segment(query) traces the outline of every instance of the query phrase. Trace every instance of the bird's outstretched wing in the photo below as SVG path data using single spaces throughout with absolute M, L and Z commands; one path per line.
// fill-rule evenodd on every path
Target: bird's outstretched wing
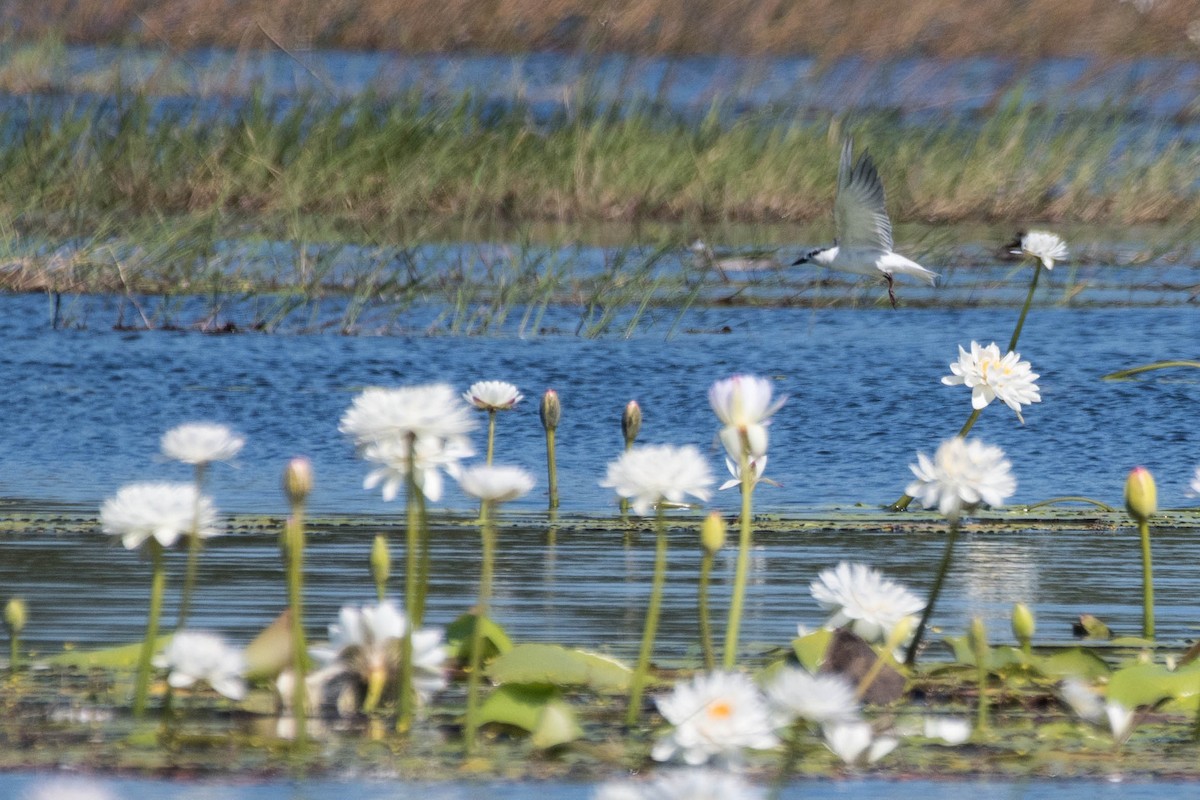
M 887 214 L 884 189 L 870 155 L 864 151 L 860 156 L 857 163 L 852 167 L 852 140 L 848 137 L 843 144 L 839 168 L 838 189 L 834 208 L 835 226 L 840 247 L 847 250 L 874 248 L 889 253 L 893 248 L 892 227 Z

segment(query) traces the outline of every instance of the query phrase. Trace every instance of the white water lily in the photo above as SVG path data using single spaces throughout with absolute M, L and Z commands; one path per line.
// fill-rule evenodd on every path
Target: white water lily
M 810 585 L 810 592 L 821 607 L 833 613 L 825 627 L 836 628 L 848 626 L 858 635 L 869 642 L 885 642 L 896 626 L 920 612 L 925 606 L 925 602 L 899 583 L 886 578 L 878 571 L 864 564 L 841 562 L 836 567 L 823 570 Z
M 415 439 L 415 460 L 409 458 L 409 439 L 406 437 L 379 441 L 365 446 L 361 453 L 364 460 L 377 466 L 364 479 L 364 489 L 369 490 L 381 485 L 383 499 L 388 502 L 395 499 L 405 484 L 411 464 L 417 486 L 428 501 L 439 502 L 444 490 L 443 471 L 456 479 L 460 474 L 460 461 L 475 454 L 466 437 L 453 437 L 449 439 L 419 438 Z
M 1016 489 L 1016 480 L 1010 471 L 1011 465 L 1001 448 L 984 444 L 977 440 L 967 441 L 957 436 L 946 440 L 940 445 L 932 460 L 923 453 L 918 453 L 918 463 L 909 467 L 917 478 L 906 488 L 906 493 L 920 501 L 925 508 L 937 508 L 946 518 L 957 519 L 963 511 L 973 510 L 982 504 L 998 508 Z
M 939 739 L 950 745 L 958 745 L 967 742 L 971 735 L 971 726 L 969 721 L 960 717 L 927 716 L 924 720 L 923 731 L 925 738 L 932 739 Z
M 748 784 L 735 773 L 702 769 L 680 769 L 661 774 L 655 774 L 650 779 L 638 781 L 633 780 L 613 781 L 601 785 L 593 795 L 593 800 L 764 800 L 766 793 L 764 789 Z
M 338 621 L 329 625 L 329 646 L 310 648 L 311 654 L 327 666 L 337 664 L 358 675 L 367 686 L 378 693 L 387 682 L 395 678 L 400 668 L 402 647 L 408 624 L 406 616 L 388 599 L 377 605 L 343 606 L 339 612 Z M 447 655 L 443 642 L 443 631 L 434 627 L 412 631 L 413 667 L 412 685 L 420 701 L 425 702 L 446 685 L 444 666 Z
M 115 496 L 105 500 L 100 511 L 100 521 L 103 532 L 121 537 L 123 545 L 128 549 L 135 549 L 152 536 L 164 547 L 171 547 L 179 537 L 189 533 L 196 527 L 195 533 L 201 538 L 208 538 L 222 533 L 217 525 L 216 512 L 210 497 L 199 494 L 193 483 L 144 482 L 123 486 Z
M 671 695 L 656 699 L 657 707 L 664 718 L 675 727 L 655 744 L 651 756 L 658 761 L 667 761 L 679 756 L 687 764 L 700 765 L 714 758 L 733 763 L 740 761 L 744 749 L 769 749 L 778 745 L 770 710 L 758 689 L 748 677 L 739 673 L 716 672 L 709 674 L 697 674 L 690 681 L 678 683 Z
M 780 486 L 777 482 L 763 477 L 769 457 L 765 456 L 750 458 L 749 462 L 754 484 L 762 482 L 775 486 Z M 732 477 L 718 487 L 719 491 L 741 486 L 741 469 L 735 461 L 727 456 L 725 462 L 727 470 Z
M 179 425 L 166 432 L 160 442 L 161 451 L 166 457 L 185 463 L 196 465 L 231 461 L 242 449 L 246 441 L 226 426 L 218 423 L 198 422 Z
M 877 737 L 870 723 L 863 721 L 853 721 L 834 724 L 824 727 L 825 745 L 848 765 L 860 765 L 873 763 L 892 751 L 899 741 L 891 737 Z
M 1192 493 L 1196 495 L 1200 495 L 1200 467 L 1197 467 L 1189 487 Z
M 972 341 L 969 353 L 959 345 L 959 360 L 950 364 L 952 374 L 941 379 L 944 385 L 964 385 L 972 391 L 972 408 L 978 410 L 984 408 L 994 399 L 999 399 L 1016 412 L 1019 420 L 1023 421 L 1021 406 L 1041 402 L 1040 392 L 1035 382 L 1039 375 L 1031 372 L 1031 364 L 1027 361 L 1020 361 L 1020 353 L 1010 352 L 1001 357 L 999 347 L 994 342 L 986 347 L 981 347 L 978 342 Z
M 527 494 L 534 486 L 534 478 L 525 470 L 514 466 L 474 465 L 463 470 L 458 479 L 460 486 L 464 492 L 483 501 L 496 502 L 507 502 Z
M 786 401 L 786 395 L 772 402 L 773 387 L 770 381 L 764 378 L 748 375 L 737 375 L 730 378 L 718 381 L 711 385 L 708 396 L 711 407 L 724 426 L 720 433 L 721 440 L 730 458 L 739 458 L 743 448 L 748 446 L 749 455 L 755 458 L 765 456 L 768 444 L 767 427 L 771 417 Z
M 1056 261 L 1062 261 L 1069 257 L 1067 246 L 1060 237 L 1052 233 L 1041 231 L 1030 231 L 1020 237 L 1020 248 L 1011 251 L 1015 254 L 1023 254 L 1039 260 L 1047 270 L 1052 270 Z
M 502 381 L 481 381 L 473 384 L 462 396 L 467 403 L 478 409 L 488 411 L 510 410 L 524 397 L 513 384 Z
M 476 428 L 476 423 L 451 387 L 445 384 L 428 385 L 396 388 L 368 388 L 358 395 L 341 419 L 338 430 L 351 437 L 360 448 L 380 441 L 401 440 L 413 436 L 419 439 L 449 440 L 464 436 Z
M 1104 704 L 1104 711 L 1109 723 L 1114 740 L 1118 744 L 1123 744 L 1129 737 L 1136 726 L 1137 717 L 1135 709 L 1131 709 L 1116 701 L 1110 700 Z
M 711 495 L 708 487 L 714 482 L 709 466 L 697 448 L 690 445 L 679 447 L 668 445 L 643 445 L 623 452 L 618 459 L 608 463 L 606 477 L 599 485 L 614 489 L 619 496 L 629 499 L 636 514 L 644 515 L 661 502 L 682 503 L 686 494 L 706 502 Z
M 232 648 L 220 637 L 214 634 L 200 631 L 182 631 L 175 634 L 163 652 L 154 659 L 154 666 L 170 670 L 167 683 L 174 688 L 187 688 L 199 683 L 206 684 L 225 697 L 239 701 L 245 696 L 246 686 L 243 676 L 246 665 L 241 651 Z
M 798 719 L 822 725 L 857 720 L 861 717 L 860 705 L 853 686 L 841 675 L 813 675 L 802 669 L 794 667 L 783 667 L 765 687 L 765 694 L 771 706 L 776 712 L 781 724 L 790 724 Z
M 1059 687 L 1059 693 L 1062 698 L 1079 717 L 1089 722 L 1098 723 L 1104 718 L 1105 710 L 1103 698 L 1086 683 L 1076 678 L 1066 678 Z

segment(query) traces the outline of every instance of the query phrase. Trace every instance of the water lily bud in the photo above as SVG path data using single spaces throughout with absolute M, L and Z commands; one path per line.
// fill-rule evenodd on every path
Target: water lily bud
M 1013 607 L 1011 619 L 1012 629 L 1014 636 L 1020 644 L 1024 645 L 1031 641 L 1036 629 L 1034 615 L 1027 605 L 1023 603 L 1016 603 Z
M 539 411 L 541 420 L 544 427 L 547 431 L 552 431 L 557 429 L 561 418 L 561 408 L 556 391 L 552 389 L 547 389 L 542 400 Z
M 289 461 L 284 473 L 283 486 L 289 501 L 293 504 L 303 504 L 313 489 L 313 476 L 311 462 L 305 457 L 295 457 Z
M 1142 467 L 1137 467 L 1129 473 L 1125 488 L 1125 498 L 1127 511 L 1137 522 L 1146 522 L 1157 510 L 1157 499 L 1155 482 L 1150 472 Z
M 639 434 L 642 422 L 642 413 L 639 405 L 635 400 L 631 400 L 626 406 L 622 416 L 622 429 L 626 448 L 631 447 Z
M 15 634 L 19 634 L 25 626 L 27 619 L 27 607 L 25 601 L 19 598 L 12 598 L 7 603 L 5 609 L 5 621 L 11 633 Z
M 727 525 L 718 511 L 711 511 L 702 523 L 700 534 L 702 546 L 709 555 L 714 555 L 725 545 Z
M 386 538 L 383 534 L 377 534 L 374 540 L 370 556 L 370 565 L 373 578 L 377 586 L 385 584 L 390 576 L 391 562 L 390 550 Z
M 972 619 L 968 635 L 969 642 L 978 659 L 979 653 L 985 653 L 987 648 L 987 634 L 986 627 L 982 618 L 977 616 Z

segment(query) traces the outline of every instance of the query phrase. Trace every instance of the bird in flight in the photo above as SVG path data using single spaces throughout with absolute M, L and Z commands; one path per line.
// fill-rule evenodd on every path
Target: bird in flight
M 933 286 L 937 276 L 917 263 L 893 251 L 892 225 L 887 213 L 884 189 L 871 156 L 865 150 L 852 166 L 852 140 L 846 137 L 842 147 L 834 212 L 836 238 L 833 246 L 811 250 L 792 264 L 814 263 L 834 270 L 863 275 L 881 275 L 886 279 L 891 304 L 895 309 L 894 274 L 912 275 Z

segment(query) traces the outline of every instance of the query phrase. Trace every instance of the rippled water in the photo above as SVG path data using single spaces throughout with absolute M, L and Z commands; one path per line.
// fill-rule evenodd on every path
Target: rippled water
M 529 397 L 498 423 L 497 461 L 525 466 L 540 478 L 534 493 L 510 507 L 524 521 L 503 531 L 496 614 L 518 640 L 564 641 L 631 656 L 648 590 L 652 536 L 625 537 L 615 522 L 614 498 L 597 482 L 621 446 L 619 416 L 627 400 L 635 397 L 645 410 L 642 442 L 695 443 L 707 453 L 715 473 L 723 470 L 705 390 L 712 381 L 742 370 L 767 375 L 789 399 L 772 424 L 769 474 L 783 485 L 756 491 L 758 512 L 828 521 L 805 530 L 764 531 L 757 540 L 744 639 L 777 645 L 823 618 L 806 591 L 817 571 L 844 558 L 871 562 L 923 592 L 943 541 L 938 534 L 898 534 L 887 520 L 845 526 L 829 521 L 831 508 L 869 519 L 903 491 L 916 450 L 930 451 L 970 413 L 967 391 L 939 383 L 959 343 L 1008 339 L 1015 308 L 865 310 L 706 308 L 689 310 L 672 338 L 654 326 L 629 338 L 404 336 L 264 335 L 209 336 L 174 332 L 116 332 L 100 326 L 49 332 L 43 297 L 0 297 L 0 366 L 9 379 L 0 434 L 3 491 L 22 507 L 66 503 L 77 507 L 85 532 L 67 516 L 0 536 L 0 586 L 31 601 L 30 640 L 53 650 L 63 641 L 96 644 L 136 640 L 142 633 L 148 566 L 87 526 L 102 499 L 130 480 L 191 477 L 187 468 L 156 457 L 159 435 L 187 419 L 215 419 L 244 432 L 248 444 L 236 467 L 216 466 L 209 487 L 222 510 L 277 515 L 285 511 L 278 484 L 283 463 L 295 453 L 312 457 L 318 479 L 312 507 L 318 515 L 369 515 L 355 526 L 317 521 L 311 542 L 308 625 L 319 634 L 342 603 L 371 599 L 366 560 L 373 533 L 397 525 L 400 507 L 360 488 L 364 469 L 337 428 L 337 420 L 361 387 L 443 380 L 463 389 L 476 379 L 514 381 Z M 1158 372 L 1132 382 L 1101 382 L 1104 373 L 1145 362 L 1195 354 L 1197 319 L 1193 307 L 1034 309 L 1019 347 L 1039 374 L 1044 401 L 1026 410 L 1024 426 L 1003 405 L 986 408 L 975 433 L 1007 450 L 1018 478 L 1017 504 L 1068 494 L 1089 495 L 1119 506 L 1125 474 L 1136 463 L 1154 470 L 1163 506 L 1196 505 L 1184 492 L 1200 454 L 1195 371 Z M 1133 531 L 1093 530 L 1085 518 L 1074 529 L 985 531 L 967 535 L 937 621 L 956 628 L 977 612 L 1003 630 L 1012 601 L 1033 602 L 1045 640 L 1067 639 L 1072 618 L 1088 611 L 1131 633 L 1140 621 L 1140 579 Z M 275 537 L 270 527 L 216 540 L 206 552 L 196 621 L 246 641 L 285 604 Z M 470 605 L 477 576 L 478 536 L 469 526 L 443 523 L 435 537 L 430 621 L 443 625 Z M 1172 640 L 1190 637 L 1198 543 L 1191 534 L 1166 532 L 1156 538 L 1160 635 Z M 664 659 L 694 656 L 695 551 L 690 533 L 675 533 L 661 653 Z M 550 548 L 544 517 L 544 446 L 535 402 L 547 386 L 558 390 L 564 407 L 559 447 L 563 521 Z M 434 512 L 469 520 L 475 506 L 452 486 Z M 730 553 L 718 565 L 714 612 L 721 618 L 733 561 Z M 738 501 L 733 490 L 718 493 L 711 505 L 733 516 Z M 95 301 L 94 322 L 113 312 L 111 301 Z M 676 512 L 671 517 L 695 522 L 698 513 Z

